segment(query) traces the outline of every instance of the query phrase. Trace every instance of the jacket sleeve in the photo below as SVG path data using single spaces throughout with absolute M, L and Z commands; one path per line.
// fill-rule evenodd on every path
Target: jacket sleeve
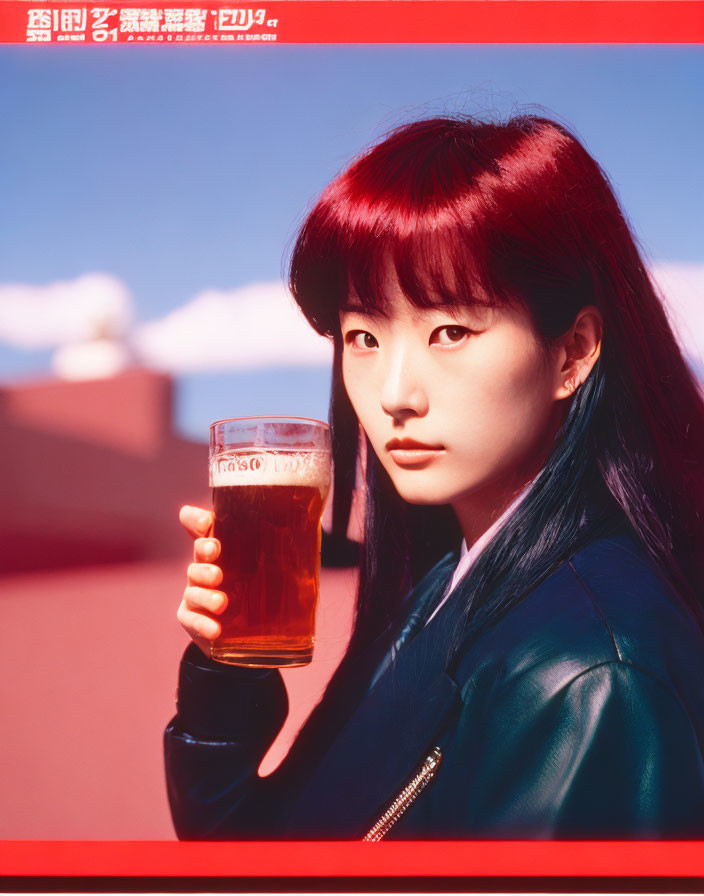
M 180 665 L 176 715 L 167 726 L 164 737 L 167 792 L 178 839 L 265 838 L 275 825 L 275 807 L 271 805 L 269 779 L 258 778 L 257 767 L 285 721 L 288 709 L 285 687 L 279 671 L 229 666 L 207 659 L 193 643 L 186 650 Z
M 686 708 L 672 689 L 630 663 L 615 661 L 596 665 L 565 680 L 564 674 L 553 666 L 542 674 L 523 674 L 476 710 L 476 700 L 464 702 L 456 730 L 447 744 L 443 764 L 435 785 L 428 788 L 430 799 L 422 810 L 434 837 L 447 838 L 590 839 L 704 837 L 704 766 L 700 747 Z M 403 838 L 402 825 L 396 836 Z

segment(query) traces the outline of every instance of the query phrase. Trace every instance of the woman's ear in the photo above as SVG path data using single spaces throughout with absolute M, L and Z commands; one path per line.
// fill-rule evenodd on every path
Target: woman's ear
M 555 370 L 555 400 L 563 399 L 572 395 L 586 379 L 599 356 L 603 332 L 603 320 L 598 307 L 589 305 L 581 309 L 574 322 L 564 335 L 560 338 Z

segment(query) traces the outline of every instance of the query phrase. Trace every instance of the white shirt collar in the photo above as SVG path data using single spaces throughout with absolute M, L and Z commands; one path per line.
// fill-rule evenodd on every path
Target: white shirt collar
M 469 550 L 465 539 L 462 542 L 459 560 L 448 587 L 445 592 L 442 599 L 428 618 L 426 624 L 432 619 L 448 598 L 458 583 L 468 571 L 477 557 L 499 529 L 506 519 L 510 516 L 526 495 L 531 486 L 535 480 L 531 480 L 511 504 L 501 515 L 474 543 Z

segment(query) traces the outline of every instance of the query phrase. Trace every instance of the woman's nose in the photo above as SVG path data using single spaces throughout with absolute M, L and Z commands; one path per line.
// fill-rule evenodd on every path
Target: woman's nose
M 411 416 L 424 416 L 428 410 L 428 399 L 426 386 L 420 376 L 408 353 L 399 350 L 392 358 L 384 378 L 381 395 L 381 406 L 385 413 L 397 419 L 401 419 Z

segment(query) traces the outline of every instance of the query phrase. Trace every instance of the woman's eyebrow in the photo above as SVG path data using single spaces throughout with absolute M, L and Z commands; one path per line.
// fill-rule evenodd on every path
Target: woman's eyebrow
M 493 313 L 493 307 L 479 301 L 471 303 L 466 303 L 459 305 L 445 306 L 443 310 L 449 316 L 460 321 L 464 316 L 484 322 L 488 314 Z
M 381 310 L 369 309 L 359 303 L 347 302 L 341 304 L 339 307 L 339 313 L 353 313 L 372 318 L 381 318 L 387 316 Z

